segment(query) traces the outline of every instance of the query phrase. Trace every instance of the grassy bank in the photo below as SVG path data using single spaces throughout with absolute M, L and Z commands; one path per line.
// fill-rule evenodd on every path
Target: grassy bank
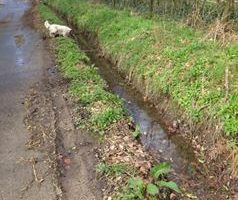
M 208 128 L 212 130 L 211 134 L 216 133 L 223 133 L 228 136 L 236 138 L 238 131 L 238 120 L 237 115 L 238 103 L 238 92 L 237 88 L 238 74 L 237 68 L 238 56 L 238 46 L 230 44 L 223 48 L 211 41 L 202 40 L 202 34 L 190 28 L 179 25 L 172 22 L 158 19 L 154 20 L 150 20 L 137 16 L 131 16 L 127 11 L 117 11 L 103 5 L 88 3 L 82 0 L 63 0 L 47 1 L 46 2 L 63 14 L 81 29 L 89 31 L 97 34 L 100 45 L 105 53 L 113 57 L 113 59 L 118 61 L 118 69 L 125 74 L 127 74 L 129 78 L 139 89 L 143 88 L 145 94 L 150 97 L 154 98 L 162 96 L 169 96 L 171 101 L 183 111 L 185 118 L 191 119 L 194 124 L 203 123 L 204 129 Z
M 95 67 L 88 64 L 89 58 L 81 51 L 80 51 L 76 43 L 72 39 L 60 37 L 56 39 L 56 58 L 60 68 L 66 78 L 70 80 L 69 93 L 78 98 L 79 98 L 80 102 L 86 109 L 89 113 L 93 113 L 87 121 L 87 123 L 81 120 L 79 125 L 85 125 L 89 123 L 88 127 L 98 132 L 103 133 L 108 126 L 113 123 L 125 117 L 127 117 L 120 98 L 105 90 L 106 84 L 103 79 L 99 76 Z M 49 19 L 51 22 L 63 24 L 63 22 L 47 8 L 44 6 L 40 6 L 39 9 L 40 13 L 44 16 L 44 19 Z

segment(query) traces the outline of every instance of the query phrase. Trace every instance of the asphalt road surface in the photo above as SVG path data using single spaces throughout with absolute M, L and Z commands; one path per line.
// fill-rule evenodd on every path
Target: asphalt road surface
M 24 108 L 24 98 L 31 85 L 38 81 L 41 81 L 43 74 L 43 68 L 50 64 L 49 56 L 45 53 L 44 44 L 36 31 L 27 26 L 24 17 L 25 13 L 29 8 L 30 4 L 26 1 L 20 0 L 1 0 L 0 3 L 0 200 L 16 200 L 20 199 L 33 200 L 37 199 L 48 200 L 56 198 L 55 192 L 50 179 L 45 176 L 44 181 L 41 185 L 34 183 L 34 174 L 32 158 L 41 157 L 42 153 L 34 151 L 28 150 L 25 144 L 27 140 L 29 133 L 26 128 L 23 121 L 25 113 Z M 42 162 L 38 167 L 42 174 L 47 172 L 48 168 L 47 164 Z

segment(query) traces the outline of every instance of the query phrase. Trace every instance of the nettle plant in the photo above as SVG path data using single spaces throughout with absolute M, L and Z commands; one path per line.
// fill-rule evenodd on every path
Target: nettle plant
M 146 199 L 151 200 L 162 199 L 166 199 L 171 192 L 174 192 L 181 193 L 181 191 L 176 183 L 172 181 L 166 181 L 165 175 L 166 176 L 171 170 L 171 168 L 169 164 L 165 162 L 163 162 L 158 165 L 156 165 L 152 168 L 150 173 L 152 178 L 151 182 L 147 183 L 140 178 L 131 178 L 128 182 L 127 186 L 124 191 L 122 195 L 120 195 L 118 199 L 125 200 L 142 200 Z

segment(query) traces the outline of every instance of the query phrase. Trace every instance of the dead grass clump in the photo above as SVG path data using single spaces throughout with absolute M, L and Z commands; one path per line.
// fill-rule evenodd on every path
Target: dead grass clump
M 199 9 L 195 9 L 191 14 L 189 14 L 187 18 L 185 24 L 186 22 L 186 25 L 194 27 L 200 27 L 204 25 L 204 21 L 203 21 L 201 16 L 200 11 Z
M 220 20 L 216 20 L 215 23 L 211 24 L 209 28 L 208 27 L 208 31 L 204 38 L 205 40 L 216 41 L 220 43 L 223 46 L 230 42 L 234 41 L 238 41 L 238 36 L 236 32 L 234 24 L 231 22 L 223 22 Z
M 108 105 L 107 105 L 101 101 L 99 101 L 92 103 L 92 105 L 90 107 L 90 111 L 92 115 L 95 115 L 100 113 L 104 111 L 103 110 L 107 109 Z
M 209 154 L 208 154 L 210 159 L 213 160 L 217 160 L 218 157 L 227 153 L 227 147 L 226 142 L 225 140 L 221 140 L 221 139 L 217 141 L 212 147 L 209 152 Z

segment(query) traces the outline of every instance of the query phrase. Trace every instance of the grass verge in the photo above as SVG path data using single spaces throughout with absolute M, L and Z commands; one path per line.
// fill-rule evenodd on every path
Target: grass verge
M 95 67 L 88 64 L 89 59 L 78 47 L 76 43 L 72 39 L 59 37 L 55 39 L 56 49 L 55 47 L 56 58 L 60 69 L 63 73 L 65 78 L 70 79 L 69 93 L 78 98 L 80 102 L 86 109 L 90 114 L 91 112 L 90 118 L 85 121 L 90 121 L 90 126 L 86 125 L 89 124 L 81 120 L 80 124 L 85 126 L 91 127 L 91 129 L 99 132 L 103 134 L 106 128 L 111 124 L 125 117 L 126 113 L 121 99 L 120 98 L 105 90 L 106 84 L 103 79 L 99 76 Z M 44 19 L 48 19 L 56 23 L 64 24 L 57 16 L 56 16 L 46 7 L 41 4 L 39 7 L 39 11 Z

